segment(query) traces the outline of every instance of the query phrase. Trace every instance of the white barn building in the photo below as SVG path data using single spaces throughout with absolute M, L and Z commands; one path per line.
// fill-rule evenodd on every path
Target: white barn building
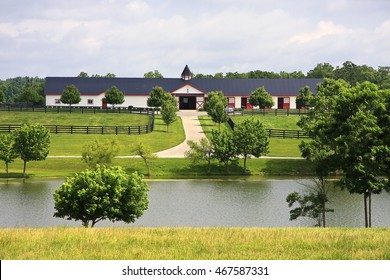
M 75 106 L 96 107 L 107 107 L 104 96 L 106 91 L 114 85 L 124 93 L 125 101 L 120 107 L 147 107 L 147 99 L 152 88 L 158 86 L 175 96 L 178 102 L 178 106 L 180 110 L 194 110 L 202 107 L 207 97 L 208 92 L 215 91 L 222 91 L 227 98 L 230 107 L 239 108 L 244 107 L 249 109 L 253 107 L 249 104 L 249 97 L 252 92 L 263 85 L 265 89 L 272 97 L 275 104 L 273 108 L 278 109 L 296 109 L 295 101 L 300 89 L 308 85 L 313 93 L 315 93 L 317 84 L 322 82 L 322 79 L 230 79 L 226 78 L 220 79 L 209 78 L 201 79 L 193 78 L 190 70 L 187 65 L 182 72 L 181 78 L 93 78 L 71 77 L 47 77 L 45 85 L 46 106 L 66 106 L 59 101 L 66 86 L 74 84 L 80 92 L 81 102 Z

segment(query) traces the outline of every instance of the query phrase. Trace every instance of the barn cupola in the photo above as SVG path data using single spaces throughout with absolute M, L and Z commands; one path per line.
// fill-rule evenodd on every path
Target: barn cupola
M 191 80 L 192 76 L 192 74 L 188 66 L 189 65 L 186 65 L 181 75 L 182 80 Z

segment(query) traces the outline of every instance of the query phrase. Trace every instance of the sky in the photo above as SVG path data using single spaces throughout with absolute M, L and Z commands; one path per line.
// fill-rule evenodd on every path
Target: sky
M 329 63 L 336 67 L 349 60 L 359 65 L 365 64 L 376 68 L 380 66 L 390 66 L 390 0 L 199 0 L 187 1 L 159 0 L 0 0 L 0 79 L 22 76 L 40 77 L 53 76 L 76 76 L 81 72 L 104 75 L 112 72 L 118 77 L 141 77 L 148 71 L 158 70 L 165 77 L 179 77 L 187 63 L 193 73 L 209 74 L 257 70 L 279 72 L 301 71 L 305 74 L 319 63 Z

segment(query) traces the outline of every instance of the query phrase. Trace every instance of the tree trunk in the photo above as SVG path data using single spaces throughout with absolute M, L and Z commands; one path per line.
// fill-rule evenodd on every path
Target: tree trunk
M 7 178 L 9 173 L 8 163 L 7 161 L 6 164 L 6 170 Z
M 28 161 L 24 160 L 23 176 L 24 179 L 26 176 L 26 166 L 27 162 Z
M 365 228 L 368 228 L 368 214 L 367 199 L 368 195 L 366 191 L 364 194 L 364 210 L 365 224 Z
M 247 162 L 247 155 L 244 155 L 244 174 L 247 174 L 246 164 Z
M 370 191 L 368 195 L 368 227 L 371 228 L 371 203 L 372 192 Z

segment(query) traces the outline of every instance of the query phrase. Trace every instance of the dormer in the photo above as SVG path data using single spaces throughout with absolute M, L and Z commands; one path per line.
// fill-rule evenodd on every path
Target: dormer
M 181 75 L 182 80 L 191 80 L 192 76 L 192 74 L 188 66 L 189 65 L 186 65 Z

